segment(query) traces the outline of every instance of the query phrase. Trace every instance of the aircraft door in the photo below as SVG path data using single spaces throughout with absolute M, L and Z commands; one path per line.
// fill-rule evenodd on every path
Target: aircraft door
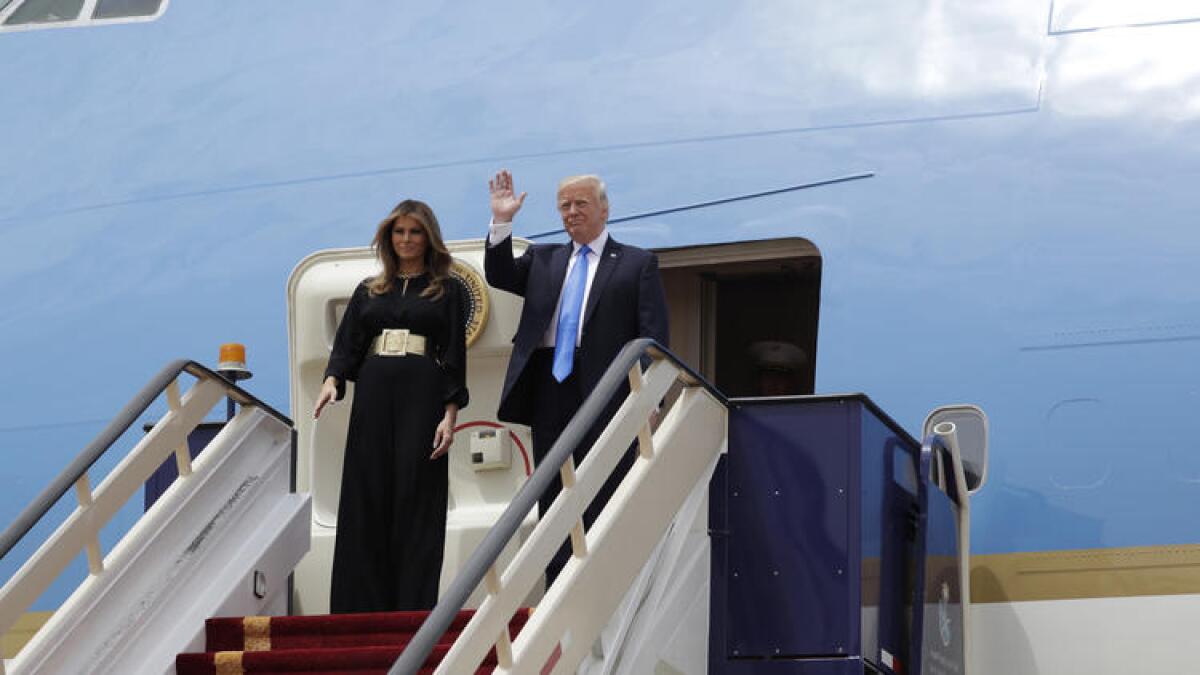
M 812 394 L 814 390 L 821 269 L 821 258 L 816 246 L 800 237 L 659 250 L 660 266 L 670 313 L 671 349 L 730 397 Z

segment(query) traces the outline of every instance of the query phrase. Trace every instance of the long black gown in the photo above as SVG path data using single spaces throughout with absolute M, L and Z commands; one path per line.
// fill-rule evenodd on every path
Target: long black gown
M 429 609 L 436 603 L 443 557 L 448 489 L 448 455 L 430 461 L 435 430 L 449 402 L 467 406 L 465 341 L 466 291 L 455 278 L 444 281 L 445 294 L 435 302 L 420 295 L 428 285 L 428 275 L 397 282 L 389 293 L 371 297 L 365 281 L 356 288 L 337 331 L 326 374 L 338 378 L 338 399 L 344 395 L 344 381 L 357 381 L 347 436 L 332 575 L 331 609 L 334 613 Z M 427 338 L 431 355 L 367 356 L 371 341 L 386 328 L 406 328 Z

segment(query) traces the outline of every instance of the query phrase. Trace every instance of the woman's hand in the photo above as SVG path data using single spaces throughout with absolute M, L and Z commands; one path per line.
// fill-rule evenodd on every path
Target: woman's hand
M 315 420 L 319 418 L 325 406 L 332 403 L 336 398 L 337 390 L 337 382 L 336 378 L 332 376 L 328 376 L 324 381 L 317 399 L 313 415 Z
M 452 443 L 458 408 L 453 404 L 448 404 L 443 418 L 437 426 L 433 441 L 433 451 L 430 457 L 431 460 L 439 458 L 447 453 Z

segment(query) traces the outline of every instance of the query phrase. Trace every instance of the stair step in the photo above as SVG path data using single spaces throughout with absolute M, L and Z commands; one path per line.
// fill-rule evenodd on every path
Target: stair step
M 209 652 L 238 651 L 258 652 L 272 650 L 310 649 L 325 647 L 340 648 L 378 646 L 393 647 L 406 645 L 429 613 L 425 611 L 412 611 L 306 616 L 213 618 L 206 622 L 206 648 Z M 439 640 L 439 644 L 451 644 L 474 614 L 473 610 L 460 611 L 447 631 Z M 527 610 L 519 610 L 510 622 L 510 630 L 515 635 L 524 625 L 529 616 Z
M 305 649 L 263 652 L 227 651 L 181 654 L 176 659 L 176 675 L 231 675 L 239 673 L 258 674 L 305 673 L 309 675 L 326 675 L 378 673 L 386 674 L 402 651 L 402 646 Z M 419 673 L 430 675 L 449 650 L 449 645 L 440 645 L 435 648 Z M 492 654 L 476 671 L 476 675 L 492 673 L 496 662 Z
M 177 655 L 176 675 L 213 675 L 305 673 L 312 675 L 333 675 L 345 673 L 386 673 L 428 615 L 428 611 L 414 611 L 306 616 L 213 618 L 206 622 L 206 652 Z M 474 614 L 473 609 L 459 612 L 430 655 L 420 673 L 431 674 Z M 521 609 L 510 620 L 510 633 L 515 636 L 529 619 L 529 610 Z M 492 673 L 496 664 L 494 648 L 475 674 Z

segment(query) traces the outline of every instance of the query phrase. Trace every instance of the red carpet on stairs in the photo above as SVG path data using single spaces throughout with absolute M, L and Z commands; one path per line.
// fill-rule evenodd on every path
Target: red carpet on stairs
M 181 654 L 176 658 L 177 675 L 239 675 L 243 673 L 302 673 L 331 675 L 339 673 L 386 673 L 425 619 L 429 612 L 388 612 L 311 616 L 214 618 L 206 621 L 206 649 L 205 653 Z M 459 613 L 420 672 L 431 674 L 472 616 L 474 611 L 466 610 Z M 510 622 L 510 634 L 515 637 L 528 619 L 528 610 L 520 610 Z M 496 663 L 493 651 L 476 673 L 491 673 Z

